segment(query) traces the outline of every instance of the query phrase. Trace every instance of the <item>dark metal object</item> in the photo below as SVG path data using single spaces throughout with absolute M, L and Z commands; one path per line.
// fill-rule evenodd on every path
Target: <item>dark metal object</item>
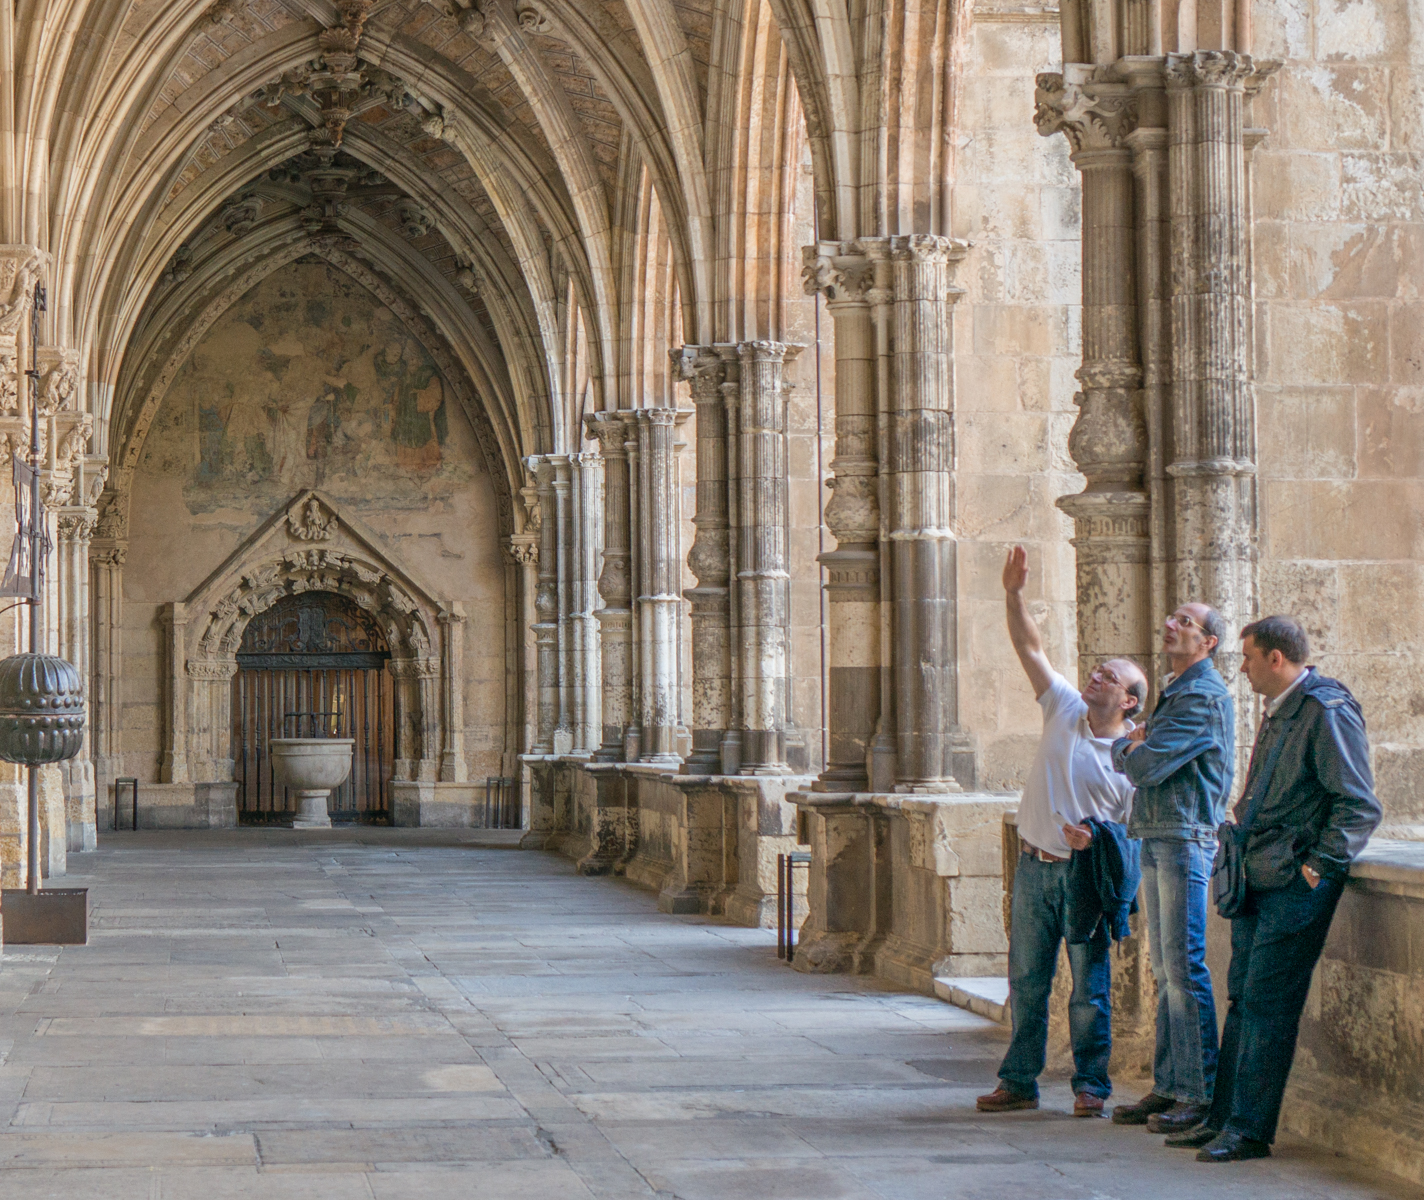
M 794 891 L 793 872 L 796 867 L 805 866 L 809 870 L 812 854 L 804 851 L 794 851 L 789 854 L 779 854 L 777 861 L 778 958 L 790 963 L 794 961 L 796 930 L 794 923 Z
M 119 777 L 114 780 L 114 797 L 113 830 L 118 831 L 120 827 L 118 815 L 119 811 L 121 790 L 125 784 L 132 788 L 132 831 L 138 831 L 138 780 L 134 777 Z
M 4 937 L 6 945 L 87 945 L 88 910 L 86 889 L 47 889 L 37 892 L 21 889 L 4 889 L 0 897 L 4 920 Z
M 0 760 L 30 766 L 60 762 L 76 756 L 82 746 L 84 726 L 84 703 L 82 681 L 76 668 L 67 661 L 54 655 L 27 653 L 9 657 L 0 662 Z
M 338 728 L 342 714 L 339 709 L 326 710 L 298 711 L 285 713 L 282 719 L 283 737 L 289 736 L 286 732 L 289 721 L 296 721 L 296 732 L 290 736 L 302 738 L 301 723 L 302 719 L 310 719 L 311 738 L 323 738 L 340 736 L 335 733 L 327 733 L 325 723 L 319 726 L 317 718 L 328 717 L 336 719 L 330 723 L 333 729 Z
M 485 829 L 522 829 L 522 799 L 514 777 L 486 777 L 485 790 Z
M 43 562 L 49 548 L 40 496 L 39 405 L 40 376 L 37 359 L 40 336 L 40 314 L 46 310 L 45 288 L 35 283 L 31 325 L 30 412 L 31 435 L 28 459 L 28 511 L 16 531 L 16 545 L 28 544 L 27 573 L 16 570 L 14 575 L 28 579 L 29 651 L 0 661 L 0 758 L 27 766 L 27 890 L 9 889 L 3 893 L 6 933 L 12 943 L 83 944 L 87 939 L 87 893 L 80 888 L 42 892 L 38 766 L 72 758 L 82 747 L 84 719 L 83 684 L 76 667 L 61 658 L 40 653 L 41 638 L 40 605 L 43 592 Z

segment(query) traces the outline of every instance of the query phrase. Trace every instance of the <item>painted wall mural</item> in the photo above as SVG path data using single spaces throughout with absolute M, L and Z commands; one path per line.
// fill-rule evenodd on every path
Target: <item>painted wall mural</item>
M 433 359 L 399 319 L 352 279 L 319 258 L 307 256 L 278 271 L 246 293 L 205 335 L 171 386 L 145 451 L 145 469 L 183 476 L 183 496 L 191 514 L 279 503 L 301 487 L 315 487 L 384 507 L 421 506 L 469 482 L 475 471 L 473 437 L 460 420 L 459 447 L 451 446 L 454 398 Z

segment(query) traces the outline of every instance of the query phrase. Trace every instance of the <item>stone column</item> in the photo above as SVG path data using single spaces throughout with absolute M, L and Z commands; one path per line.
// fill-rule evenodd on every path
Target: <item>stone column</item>
M 121 674 L 123 660 L 123 566 L 126 556 L 126 542 L 111 538 L 96 538 L 90 548 L 94 650 L 92 676 L 89 685 L 88 737 L 95 765 L 96 809 L 98 795 L 107 796 L 112 779 L 125 774 L 120 733 L 122 712 Z
M 464 782 L 468 779 L 464 745 L 463 658 L 465 627 L 465 613 L 462 603 L 455 601 L 442 608 L 438 614 L 444 651 L 442 658 L 443 716 L 444 734 L 438 778 L 443 782 Z
M 571 461 L 567 454 L 545 456 L 553 468 L 553 515 L 556 612 L 557 681 L 556 722 L 553 744 L 555 754 L 568 754 L 573 748 L 573 650 L 571 596 L 572 562 L 575 552 L 572 543 L 574 533 L 571 506 Z
M 527 461 L 535 475 L 540 513 L 537 587 L 535 599 L 536 622 L 533 627 L 536 641 L 537 697 L 536 737 L 531 753 L 545 755 L 554 753 L 559 699 L 557 524 L 554 487 L 555 467 L 548 456 L 534 456 Z
M 166 743 L 163 748 L 160 764 L 160 782 L 188 782 L 188 690 L 185 666 L 186 652 L 185 640 L 187 619 L 186 606 L 179 601 L 164 606 L 160 618 L 165 630 L 168 665 L 167 694 L 169 714 Z
M 948 238 L 928 235 L 904 235 L 888 239 L 893 275 L 894 340 L 891 362 L 892 384 L 888 402 L 888 440 L 881 450 L 889 503 L 886 518 L 893 586 L 897 752 L 896 789 L 908 791 L 954 791 L 974 784 L 973 753 L 958 723 L 956 597 L 956 544 L 953 529 L 954 440 L 952 304 L 963 292 L 951 282 L 953 264 L 964 256 L 966 245 Z
M 789 488 L 786 442 L 787 403 L 783 383 L 783 366 L 800 352 L 800 347 L 769 341 L 754 341 L 738 345 L 741 368 L 737 439 L 738 557 L 740 727 L 742 731 L 741 774 L 788 773 L 785 757 L 785 730 L 790 717 L 787 692 L 789 680 L 789 582 L 787 536 Z
M 1229 678 L 1238 653 L 1234 635 L 1256 610 L 1256 522 L 1255 405 L 1251 366 L 1249 216 L 1242 114 L 1247 88 L 1259 86 L 1275 64 L 1260 74 L 1250 56 L 1223 50 L 1168 55 L 1166 77 L 1169 124 L 1170 251 L 1172 356 L 1172 451 L 1167 473 L 1172 477 L 1176 520 L 1175 603 L 1202 598 L 1220 610 L 1233 636 L 1220 657 Z
M 629 464 L 624 442 L 627 436 L 626 413 L 605 411 L 589 415 L 585 420 L 591 435 L 598 439 L 604 464 L 602 565 L 596 588 L 604 604 L 595 614 L 600 630 L 602 737 L 594 757 L 603 762 L 624 761 L 627 734 L 632 723 L 632 621 L 629 522 Z
M 830 464 L 832 497 L 823 516 L 838 545 L 818 558 L 827 571 L 829 643 L 828 692 L 829 762 L 813 788 L 828 792 L 865 792 L 870 788 L 867 761 L 880 712 L 880 656 L 878 452 L 875 379 L 875 342 L 869 301 L 870 265 L 856 243 L 824 243 L 803 248 L 806 291 L 824 293 L 835 328 L 835 452 Z
M 1147 433 L 1142 407 L 1136 294 L 1133 154 L 1124 141 L 1136 124 L 1137 98 L 1127 84 L 1073 78 L 1085 69 L 1070 64 L 1064 75 L 1038 76 L 1036 119 L 1040 134 L 1065 133 L 1073 149 L 1072 159 L 1082 175 L 1083 362 L 1077 374 L 1083 390 L 1074 398 L 1080 411 L 1069 437 L 1069 450 L 1087 482 L 1083 493 L 1059 498 L 1059 507 L 1075 520 L 1079 679 L 1106 658 L 1129 657 L 1146 666 L 1151 657 L 1153 620 L 1150 607 L 1149 498 L 1145 488 Z
M 58 653 L 77 667 L 86 692 L 86 708 L 92 709 L 92 664 L 90 660 L 90 591 L 89 548 L 97 517 L 95 510 L 87 505 L 68 506 L 58 511 L 56 568 L 58 611 Z M 67 849 L 76 853 L 96 849 L 97 818 L 94 767 L 91 758 L 93 735 L 90 715 L 79 755 L 61 765 L 67 817 Z
M 624 760 L 630 762 L 639 761 L 643 750 L 643 699 L 645 692 L 641 596 L 644 590 L 643 567 L 646 555 L 643 539 L 647 522 L 639 421 L 634 411 L 627 410 L 624 424 L 624 450 L 628 466 L 629 562 L 631 618 L 631 633 L 629 645 L 630 720 L 625 733 Z
M 680 447 L 679 428 L 689 413 L 667 407 L 634 410 L 638 437 L 641 524 L 637 531 L 640 550 L 639 636 L 642 674 L 641 705 L 642 730 L 641 761 L 681 764 L 676 742 L 680 719 L 679 663 L 681 611 L 680 495 L 676 456 Z
M 733 725 L 728 502 L 728 451 L 727 424 L 721 387 L 726 369 L 723 359 L 714 349 L 687 345 L 672 355 L 679 377 L 690 382 L 697 427 L 695 537 L 687 561 L 699 585 L 683 592 L 691 607 L 693 679 L 692 688 L 692 751 L 683 769 L 690 774 L 723 774 L 723 742 Z

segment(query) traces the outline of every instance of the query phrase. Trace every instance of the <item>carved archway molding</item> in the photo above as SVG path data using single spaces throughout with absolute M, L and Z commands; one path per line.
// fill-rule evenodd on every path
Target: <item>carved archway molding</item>
M 330 591 L 346 597 L 373 617 L 386 636 L 400 720 L 396 728 L 395 780 L 464 782 L 462 671 L 464 613 L 461 604 L 443 599 L 385 551 L 374 532 L 320 491 L 306 490 L 269 518 L 184 600 L 165 606 L 163 613 L 167 644 L 167 715 L 161 773 L 164 782 L 230 782 L 234 776 L 231 749 L 231 681 L 237 670 L 236 654 L 249 621 L 284 597 L 309 591 Z

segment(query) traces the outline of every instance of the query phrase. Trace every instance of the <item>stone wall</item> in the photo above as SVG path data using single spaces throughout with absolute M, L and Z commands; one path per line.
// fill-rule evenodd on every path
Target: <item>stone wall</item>
M 1056 499 L 1083 486 L 1066 449 L 1079 363 L 1079 186 L 1062 139 L 1041 139 L 1033 127 L 1034 73 L 1056 68 L 1060 56 L 1057 12 L 979 0 L 967 22 L 960 62 L 952 231 L 972 245 L 955 278 L 967 293 L 955 306 L 958 582 L 962 720 L 978 738 L 981 789 L 1020 786 L 1037 741 L 1041 717 L 1005 634 L 1000 572 L 1007 547 L 1019 541 L 1029 548 L 1033 569 L 1030 604 L 1055 667 L 1076 679 L 1076 639 L 1071 521 L 1054 507 Z
M 145 445 L 134 489 L 124 587 L 122 766 L 110 774 L 156 780 L 160 753 L 164 634 L 157 616 L 162 605 L 181 600 L 256 530 L 305 488 L 318 488 L 373 529 L 389 556 L 427 581 L 433 592 L 465 605 L 464 675 L 465 747 L 470 779 L 499 774 L 504 740 L 504 576 L 495 499 L 479 448 L 454 392 L 423 345 L 394 313 L 333 266 L 309 257 L 279 270 L 249 291 L 208 330 L 170 386 Z
M 1349 1157 L 1363 1159 L 1424 1186 L 1424 849 L 1416 844 L 1375 839 L 1354 866 L 1308 997 L 1294 1069 L 1281 1120 L 1285 1129 Z
M 1420 653 L 1424 614 L 1424 344 L 1424 204 L 1419 163 L 1424 116 L 1424 33 L 1415 8 L 1385 0 L 1301 0 L 1253 5 L 1256 55 L 1285 61 L 1276 83 L 1256 104 L 1266 135 L 1255 153 L 1257 356 L 1261 484 L 1261 610 L 1299 614 L 1317 647 L 1316 660 L 1359 695 L 1371 733 L 1378 787 L 1388 826 L 1424 824 L 1424 697 Z

